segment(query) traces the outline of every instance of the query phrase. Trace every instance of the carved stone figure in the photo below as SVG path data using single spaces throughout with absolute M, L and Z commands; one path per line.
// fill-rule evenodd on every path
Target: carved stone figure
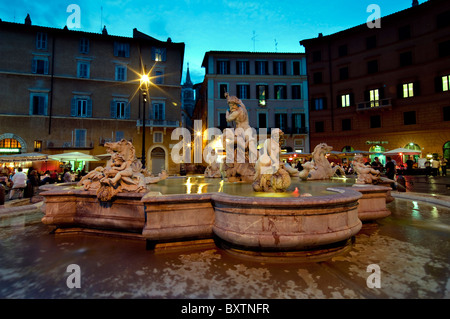
M 249 125 L 248 114 L 245 106 L 243 102 L 235 96 L 230 96 L 227 92 L 225 95 L 229 108 L 226 113 L 226 121 L 234 124 L 234 133 L 232 137 L 234 141 L 233 145 L 234 145 L 232 153 L 227 150 L 225 161 L 220 166 L 220 170 L 222 178 L 230 182 L 237 182 L 239 181 L 252 182 L 255 174 L 255 164 L 250 162 L 250 154 L 252 154 L 256 157 L 257 152 L 256 147 L 255 138 L 252 133 Z M 223 144 L 227 146 L 227 138 L 232 138 L 226 134 L 222 135 Z
M 299 172 L 299 178 L 303 180 L 307 180 L 309 176 L 309 174 L 311 170 L 315 170 L 314 164 L 311 162 L 309 161 L 302 164 L 303 168 L 303 170 Z
M 167 172 L 165 170 L 161 170 L 163 171 L 157 175 L 159 176 L 145 176 L 145 184 L 152 184 L 157 183 L 162 180 L 165 180 L 168 176 Z
M 356 154 L 353 161 L 352 162 L 355 172 L 357 173 L 357 177 L 356 184 L 377 184 L 380 180 L 380 173 L 379 171 L 374 169 L 370 166 L 364 164 L 364 159 L 362 155 L 360 154 Z
M 312 154 L 312 163 L 315 169 L 310 171 L 309 174 L 308 180 L 329 179 L 337 173 L 338 169 L 345 177 L 345 172 L 339 165 L 332 167 L 326 156 L 333 148 L 325 143 L 319 143 L 315 148 Z
M 82 185 L 85 190 L 97 190 L 97 198 L 101 201 L 109 201 L 120 192 L 146 192 L 146 187 L 145 178 L 141 163 L 135 158 L 135 149 L 131 142 L 122 139 L 121 141 L 112 143 L 105 143 L 106 151 L 111 154 L 111 158 L 107 163 L 105 167 L 98 167 L 82 178 L 78 184 L 80 186 Z
M 219 163 L 216 162 L 215 150 L 214 149 L 210 149 L 210 151 L 207 156 L 205 160 L 209 165 L 206 169 L 204 173 L 204 176 L 208 178 L 220 178 L 221 176 L 220 167 Z
M 283 135 L 283 132 L 279 130 L 273 130 L 270 139 L 268 139 L 264 142 L 263 153 L 256 162 L 254 181 L 252 185 L 255 192 L 283 192 L 290 186 L 291 182 L 290 173 L 284 164 L 280 164 L 279 160 L 280 148 L 280 135 Z

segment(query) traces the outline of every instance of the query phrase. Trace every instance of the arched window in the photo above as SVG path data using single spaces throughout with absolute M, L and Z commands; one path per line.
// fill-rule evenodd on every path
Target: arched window
M 342 152 L 350 152 L 354 151 L 354 148 L 350 146 L 345 146 L 342 148 Z
M 374 154 L 371 154 L 370 157 L 371 161 L 374 161 L 375 157 L 378 157 L 381 163 L 384 165 L 386 164 L 386 156 L 382 154 L 385 152 L 385 148 L 383 146 L 377 145 L 373 145 L 369 150 L 370 152 L 374 152 Z
M 403 147 L 407 149 L 414 150 L 421 151 L 421 150 L 420 146 L 414 143 L 409 143 Z
M 6 138 L 1 140 L 0 141 L 0 154 L 7 154 L 16 153 L 20 153 L 22 147 L 20 142 L 13 138 Z
M 448 160 L 450 160 L 450 141 L 449 141 L 445 143 L 443 147 L 443 156 Z

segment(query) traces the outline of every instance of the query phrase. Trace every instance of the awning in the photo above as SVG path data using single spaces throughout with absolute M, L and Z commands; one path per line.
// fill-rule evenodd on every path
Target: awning
M 382 153 L 385 155 L 399 155 L 401 152 L 402 154 L 403 155 L 417 155 L 421 154 L 421 151 L 407 149 L 405 148 L 398 148 L 393 150 L 392 150 Z
M 14 162 L 33 161 L 44 161 L 48 160 L 48 156 L 47 154 L 37 153 L 22 153 L 20 154 L 6 155 L 0 156 L 0 161 L 1 163 L 10 162 Z
M 87 154 L 79 152 L 69 152 L 71 153 L 66 153 L 54 154 L 48 155 L 48 157 L 62 162 L 73 161 L 99 161 L 100 159 L 94 156 Z

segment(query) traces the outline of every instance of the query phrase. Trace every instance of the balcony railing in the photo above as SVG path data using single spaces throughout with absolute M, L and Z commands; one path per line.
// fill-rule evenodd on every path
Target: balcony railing
M 179 127 L 179 121 L 159 120 L 146 120 L 145 125 L 148 127 Z M 142 120 L 137 120 L 137 122 L 136 126 L 139 127 L 143 125 Z
M 392 99 L 388 98 L 390 99 L 383 99 L 379 100 L 369 101 L 358 103 L 357 107 L 357 111 L 373 110 L 378 109 L 388 109 L 392 108 Z
M 89 140 L 81 141 L 72 141 L 52 140 L 47 140 L 46 143 L 47 149 L 89 149 L 94 147 L 94 145 L 93 141 Z

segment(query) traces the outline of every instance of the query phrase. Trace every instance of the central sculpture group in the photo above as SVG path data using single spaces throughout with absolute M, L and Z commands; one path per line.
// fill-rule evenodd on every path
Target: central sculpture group
M 259 155 L 256 163 L 252 163 L 248 160 L 251 153 L 256 154 L 256 150 L 251 147 L 255 145 L 256 136 L 252 135 L 243 135 L 243 132 L 247 132 L 250 127 L 247 109 L 242 101 L 238 98 L 225 93 L 229 109 L 226 113 L 226 119 L 235 129 L 237 139 L 234 139 L 234 151 L 231 155 L 227 152 L 225 161 L 219 164 L 212 160 L 205 172 L 205 177 L 220 177 L 226 181 L 232 182 L 241 181 L 251 182 L 255 192 L 284 192 L 291 185 L 291 177 L 296 177 L 306 180 L 322 180 L 329 179 L 337 174 L 338 171 L 345 176 L 344 170 L 338 165 L 332 167 L 326 156 L 333 148 L 324 143 L 317 145 L 312 154 L 312 160 L 303 164 L 304 170 L 300 172 L 293 168 L 288 164 L 284 164 L 280 162 L 279 156 L 281 152 L 281 145 L 284 133 L 278 128 L 272 129 L 270 138 L 267 138 L 259 147 Z M 376 178 L 380 174 L 361 166 L 357 159 L 355 165 L 358 174 L 361 174 L 361 178 L 357 179 L 357 183 L 372 183 Z M 236 161 L 238 152 L 244 152 L 246 161 L 244 163 Z M 228 135 L 223 134 L 222 141 L 226 143 Z M 246 143 L 238 143 L 239 139 Z

